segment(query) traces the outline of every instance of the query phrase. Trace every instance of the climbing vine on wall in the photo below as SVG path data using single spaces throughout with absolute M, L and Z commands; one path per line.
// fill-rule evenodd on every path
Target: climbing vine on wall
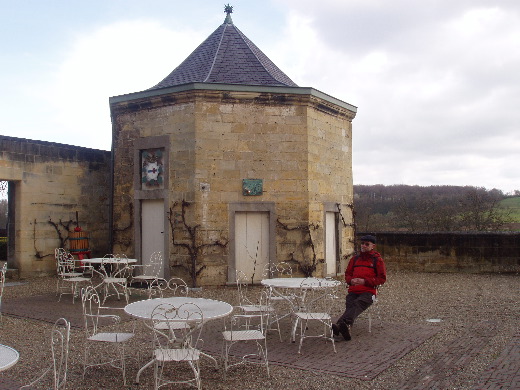
M 200 265 L 200 259 L 206 249 L 212 247 L 226 248 L 228 244 L 228 240 L 218 240 L 208 243 L 203 242 L 198 236 L 200 225 L 190 225 L 187 220 L 186 215 L 186 209 L 192 204 L 184 200 L 181 202 L 175 201 L 170 208 L 168 217 L 172 235 L 172 244 L 176 247 L 184 248 L 187 252 L 190 260 L 189 264 L 181 264 L 181 266 L 187 270 L 191 278 L 192 287 L 197 287 L 197 278 L 207 265 Z M 174 210 L 180 206 L 180 214 Z
M 59 247 L 64 248 L 66 243 L 68 239 L 68 233 L 71 225 L 76 224 L 74 220 L 65 221 L 65 222 L 60 219 L 58 222 L 54 222 L 50 217 L 46 224 L 51 225 L 55 229 L 59 243 Z M 36 241 L 37 229 L 37 221 L 35 218 L 33 225 L 33 242 L 35 253 L 35 258 L 42 259 L 50 256 L 54 256 L 54 253 L 43 254 L 37 247 Z M 66 237 L 63 235 L 67 233 Z
M 127 214 L 128 223 L 124 226 L 120 227 L 116 227 L 114 226 L 112 230 L 113 234 L 113 246 L 119 245 L 121 251 L 125 252 L 124 251 L 130 247 L 133 243 L 133 235 L 124 234 L 129 231 L 133 233 L 134 208 L 131 199 L 127 204 L 128 211 Z
M 312 236 L 312 231 L 319 229 L 319 225 L 315 224 L 309 224 L 299 225 L 292 227 L 280 221 L 280 219 L 277 219 L 277 223 L 278 227 L 284 230 L 289 231 L 300 231 L 302 235 L 302 242 L 305 248 L 310 248 L 312 255 L 310 261 L 306 261 L 303 259 L 299 259 L 295 256 L 295 252 L 292 252 L 289 254 L 290 258 L 289 260 L 298 264 L 303 274 L 307 277 L 311 277 L 316 270 L 318 263 L 323 263 L 325 259 L 317 259 L 314 242 Z M 305 253 L 305 250 L 302 251 Z
M 343 225 L 343 227 L 351 227 L 353 230 L 353 234 L 351 239 L 350 240 L 354 249 L 350 252 L 343 255 L 343 256 L 346 260 L 356 253 L 355 238 L 356 236 L 357 226 L 355 222 L 355 218 L 356 214 L 354 208 L 354 204 L 352 203 L 346 204 L 346 205 L 350 210 L 352 217 L 352 223 L 347 223 L 342 211 L 341 206 L 341 204 L 337 203 L 336 206 L 338 210 L 339 215 Z

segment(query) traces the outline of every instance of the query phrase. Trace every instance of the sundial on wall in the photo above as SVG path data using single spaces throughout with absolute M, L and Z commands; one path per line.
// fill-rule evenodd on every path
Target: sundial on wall
M 144 150 L 141 152 L 142 160 L 142 180 L 143 186 L 152 187 L 160 187 L 163 183 L 163 151 L 160 149 L 150 149 L 148 150 Z

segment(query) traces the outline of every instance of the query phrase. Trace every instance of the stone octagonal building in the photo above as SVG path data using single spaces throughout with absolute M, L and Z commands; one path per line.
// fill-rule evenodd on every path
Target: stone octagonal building
M 218 285 L 234 282 L 237 269 L 255 281 L 261 280 L 265 263 L 290 262 L 294 270 L 304 274 L 314 270 L 317 276 L 334 275 L 344 269 L 344 256 L 352 251 L 352 122 L 357 108 L 312 88 L 300 88 L 234 25 L 228 12 L 226 19 L 192 54 L 156 86 L 145 91 L 109 98 L 113 127 L 113 169 L 112 232 L 113 252 L 132 254 L 146 263 L 153 251 L 165 252 L 164 276 L 180 275 L 199 285 Z

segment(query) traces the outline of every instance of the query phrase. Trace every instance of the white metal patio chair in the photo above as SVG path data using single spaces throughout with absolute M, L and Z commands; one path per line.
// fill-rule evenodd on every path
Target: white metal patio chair
M 202 310 L 196 305 L 192 303 L 186 303 L 176 307 L 170 304 L 163 303 L 154 308 L 151 317 L 151 323 L 146 325 L 152 330 L 154 338 L 153 344 L 154 348 L 153 353 L 154 365 L 155 389 L 171 384 L 188 384 L 201 390 L 200 364 L 199 364 L 201 353 L 199 349 L 200 335 L 204 320 Z M 187 364 L 192 370 L 193 378 L 182 377 L 181 370 L 168 370 L 167 365 L 174 364 Z
M 370 334 L 372 329 L 372 324 L 373 314 L 378 318 L 380 326 L 382 326 L 382 319 L 380 310 L 379 305 L 379 295 L 381 286 L 378 286 L 377 289 L 378 294 L 372 296 L 372 301 L 374 302 L 370 306 L 365 312 L 367 313 L 368 321 L 368 330 Z
M 158 279 L 154 280 L 150 286 L 150 291 L 149 298 L 160 297 L 188 296 L 188 292 L 189 290 L 186 283 L 180 278 L 174 277 L 167 281 L 163 279 Z M 166 324 L 159 321 L 155 321 L 153 325 L 156 329 L 162 330 L 173 329 L 183 329 L 190 326 L 186 323 L 181 321 L 173 323 Z
M 161 270 L 163 266 L 163 257 L 162 252 L 156 251 L 151 254 L 149 264 L 144 264 L 134 265 L 134 270 L 138 270 L 141 269 L 142 274 L 134 275 L 132 278 L 132 283 L 138 282 L 139 283 L 146 283 L 148 290 L 152 282 L 160 278 Z
M 270 301 L 271 291 L 264 289 L 258 291 L 260 292 L 266 290 L 268 299 L 264 299 L 261 303 L 259 301 L 258 292 L 250 291 L 249 287 L 250 283 L 244 272 L 237 270 L 236 273 L 236 281 L 238 297 L 238 305 L 234 307 L 242 312 L 243 319 L 250 315 L 253 318 L 257 318 L 258 313 L 265 312 L 269 312 L 270 314 L 274 314 L 275 310 Z M 278 316 L 274 315 L 271 324 L 269 324 L 267 329 L 277 331 L 281 342 L 282 338 L 278 320 Z M 269 325 L 275 325 L 274 329 Z
M 313 278 L 308 278 L 302 281 L 298 298 L 298 309 L 294 314 L 296 322 L 300 324 L 300 338 L 298 352 L 300 354 L 304 338 L 322 338 L 332 342 L 334 352 L 336 352 L 332 331 L 332 321 L 331 312 L 334 301 L 337 298 L 336 287 L 332 287 L 322 288 L 319 279 Z M 311 323 L 315 323 L 314 327 Z
M 292 277 L 292 268 L 289 263 L 284 262 L 280 262 L 264 269 L 264 278 L 288 278 Z M 295 297 L 291 290 L 292 289 L 279 289 L 279 295 L 270 293 L 270 302 L 273 304 L 282 304 L 295 299 Z
M 84 266 L 74 259 L 73 255 L 69 253 L 62 248 L 55 248 L 55 255 L 57 270 L 57 295 L 59 295 L 58 301 L 60 301 L 63 294 L 72 294 L 74 304 L 75 300 L 79 293 L 79 288 L 81 284 L 91 284 L 91 277 L 84 275 L 84 273 L 77 270 L 85 270 L 90 269 L 90 266 Z
M 82 298 L 84 321 L 86 336 L 84 356 L 84 360 L 83 379 L 88 368 L 109 365 L 122 371 L 123 378 L 123 382 L 126 386 L 125 344 L 134 337 L 134 333 L 122 332 L 115 331 L 107 332 L 100 331 L 99 327 L 103 325 L 115 325 L 119 324 L 121 320 L 119 316 L 100 314 L 101 305 L 99 296 L 93 287 L 90 286 L 82 290 Z M 89 354 L 91 348 L 96 344 L 98 348 L 104 346 L 107 348 L 107 354 L 112 355 L 100 362 L 95 362 Z
M 52 378 L 53 390 L 62 390 L 66 388 L 68 363 L 70 331 L 70 324 L 65 318 L 59 318 L 54 324 L 51 333 L 51 348 L 52 364 L 36 379 L 27 385 L 20 387 L 20 389 L 31 388 L 37 383 L 43 380 L 48 374 L 52 373 Z
M 295 299 L 294 291 L 291 289 L 287 289 L 277 288 L 277 294 L 273 293 L 273 289 L 269 287 L 270 304 L 274 311 L 271 316 L 271 323 L 275 323 L 279 326 L 279 321 L 290 313 Z M 263 276 L 265 278 L 288 278 L 292 277 L 292 268 L 289 263 L 284 262 L 280 262 L 275 264 L 267 264 L 264 269 Z M 280 341 L 282 341 L 281 334 L 280 335 Z
M 225 329 L 222 333 L 224 342 L 222 355 L 224 362 L 224 375 L 232 367 L 246 363 L 261 364 L 265 365 L 269 377 L 269 367 L 267 355 L 267 339 L 266 335 L 268 328 L 271 311 L 265 310 L 245 315 L 240 311 L 232 315 L 229 320 L 225 320 Z M 229 363 L 232 348 L 238 343 L 247 343 L 247 342 L 255 344 L 256 352 L 250 350 L 245 354 L 237 358 L 237 362 Z M 260 296 L 259 305 L 267 305 L 269 298 L 269 294 L 267 290 L 263 290 Z
M 101 267 L 96 271 L 100 276 L 102 280 L 103 298 L 102 304 L 104 304 L 107 298 L 114 295 L 115 295 L 119 301 L 123 295 L 128 305 L 129 298 L 128 281 L 132 274 L 133 268 L 128 262 L 128 258 L 124 255 L 105 255 L 101 263 Z M 117 263 L 111 262 L 115 257 Z

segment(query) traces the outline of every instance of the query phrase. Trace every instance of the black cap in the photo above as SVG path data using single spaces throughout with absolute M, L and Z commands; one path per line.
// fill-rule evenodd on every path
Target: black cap
M 372 235 L 364 235 L 366 236 L 362 236 L 360 240 L 362 241 L 369 242 L 373 242 L 371 243 L 376 244 L 376 237 Z

